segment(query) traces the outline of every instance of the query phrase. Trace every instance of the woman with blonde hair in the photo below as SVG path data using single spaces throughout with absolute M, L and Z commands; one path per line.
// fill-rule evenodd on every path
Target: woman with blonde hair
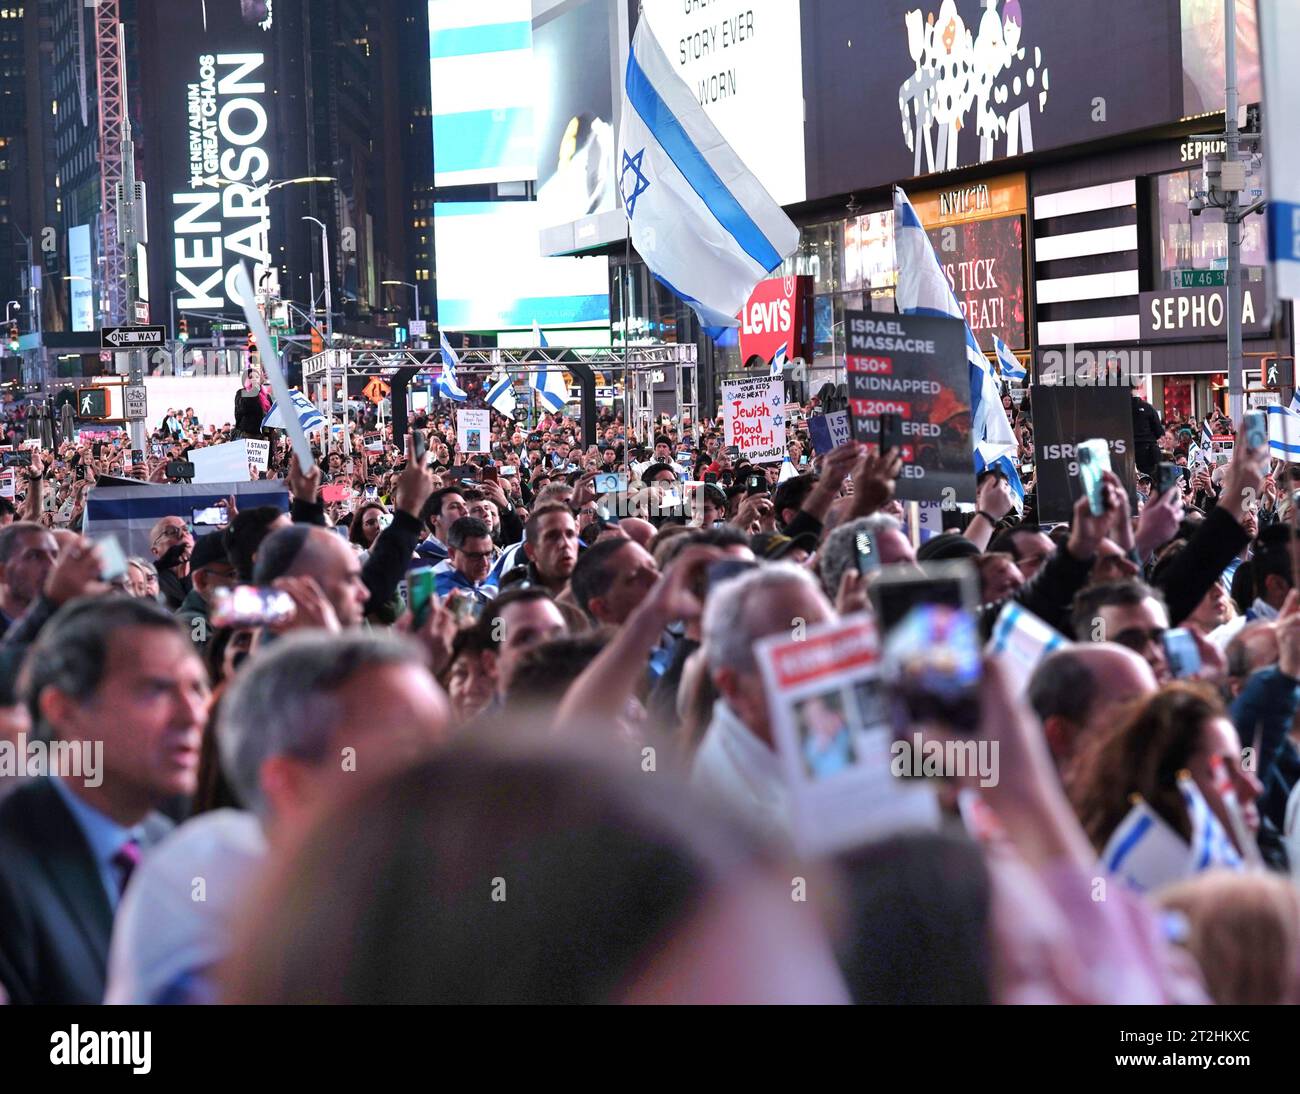
M 1181 916 L 1183 937 L 1179 940 L 1199 964 L 1211 999 L 1219 1005 L 1293 1004 L 1300 1000 L 1300 893 L 1290 881 L 1272 874 L 1219 872 L 1215 871 L 1172 885 L 1155 894 L 1155 902 L 1163 909 Z

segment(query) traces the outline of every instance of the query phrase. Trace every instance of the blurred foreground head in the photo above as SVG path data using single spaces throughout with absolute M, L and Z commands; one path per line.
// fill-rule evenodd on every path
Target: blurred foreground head
M 494 752 L 469 747 L 444 753 L 371 786 L 327 818 L 277 865 L 229 979 L 231 1000 L 272 1003 L 841 1002 L 846 996 L 815 908 L 790 900 L 789 881 L 772 877 L 740 834 L 700 808 L 667 776 L 599 766 L 566 752 Z

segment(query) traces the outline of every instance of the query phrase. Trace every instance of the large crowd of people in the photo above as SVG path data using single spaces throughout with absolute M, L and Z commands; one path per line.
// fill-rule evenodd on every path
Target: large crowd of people
M 944 513 L 945 530 L 925 538 L 897 494 L 900 455 L 852 441 L 817 453 L 806 425 L 816 398 L 791 422 L 786 460 L 757 467 L 726 445 L 721 420 L 663 420 L 639 438 L 615 410 L 602 409 L 591 447 L 575 418 L 553 412 L 527 423 L 495 415 L 487 453 L 460 453 L 451 403 L 414 416 L 401 438 L 369 412 L 321 440 L 315 465 L 303 468 L 282 433 L 261 430 L 266 394 L 251 376 L 227 424 L 201 423 L 188 407 L 170 411 L 139 454 L 121 437 L 35 449 L 0 517 L 0 740 L 57 758 L 103 755 L 94 772 L 5 772 L 0 800 L 0 990 L 9 1003 L 478 1002 L 1286 1003 L 1300 1000 L 1299 798 L 1300 590 L 1296 590 L 1295 476 L 1238 442 L 1223 459 L 1201 449 L 1201 421 L 1163 422 L 1140 398 L 1136 503 L 1114 473 L 1058 527 L 1037 523 L 1031 404 L 1006 402 L 1023 448 L 1024 505 L 999 471 L 979 475 L 975 506 Z M 952 772 L 931 780 L 941 815 L 937 828 L 869 833 L 852 848 L 812 859 L 796 846 L 792 797 L 756 643 L 850 617 L 874 618 L 876 573 L 922 572 L 931 560 L 965 560 L 979 588 L 976 621 L 986 639 L 1007 605 L 1017 605 L 1063 636 L 1023 680 L 991 654 L 982 661 L 974 738 L 997 746 L 998 775 L 986 785 Z M 256 433 L 272 441 L 266 477 L 284 479 L 290 508 L 228 506 L 228 524 L 211 530 L 162 514 L 149 532 L 150 553 L 104 581 L 105 547 L 81 534 L 87 494 L 104 475 L 163 483 L 194 448 Z M 1105 857 L 1139 801 L 1187 852 L 1170 883 L 1139 892 Z M 1177 627 L 1191 635 L 1198 667 L 1172 664 L 1166 634 Z M 1151 483 L 1160 460 L 1180 466 L 1178 482 L 1160 494 Z M 235 588 L 259 590 L 252 612 L 230 612 Z M 863 533 L 875 544 L 880 571 L 858 565 Z M 1224 844 L 1201 855 L 1203 824 Z

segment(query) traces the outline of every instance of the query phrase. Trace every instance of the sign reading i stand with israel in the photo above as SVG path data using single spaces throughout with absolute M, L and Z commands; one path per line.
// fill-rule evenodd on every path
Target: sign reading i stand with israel
M 1267 208 L 1270 259 L 1273 264 L 1276 293 L 1282 299 L 1300 299 L 1300 132 L 1295 124 L 1300 112 L 1300 68 L 1296 65 L 1295 48 L 1300 39 L 1300 6 L 1293 0 L 1257 0 L 1264 96 L 1269 122 L 1266 131 L 1265 162 L 1267 166 L 1269 202 Z
M 693 308 L 706 328 L 713 330 L 739 326 L 736 317 L 757 284 L 798 247 L 799 231 L 723 138 L 686 83 L 675 73 L 644 17 L 638 23 L 628 59 L 616 164 L 621 198 L 634 245 L 657 279 Z

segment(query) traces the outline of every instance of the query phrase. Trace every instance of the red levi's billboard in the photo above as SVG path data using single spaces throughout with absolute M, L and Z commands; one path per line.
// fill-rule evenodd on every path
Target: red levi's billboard
M 810 303 L 814 278 L 806 275 L 792 275 L 760 281 L 742 309 L 739 339 L 742 361 L 747 362 L 756 356 L 769 363 L 782 344 L 786 346 L 786 360 L 811 359 Z

